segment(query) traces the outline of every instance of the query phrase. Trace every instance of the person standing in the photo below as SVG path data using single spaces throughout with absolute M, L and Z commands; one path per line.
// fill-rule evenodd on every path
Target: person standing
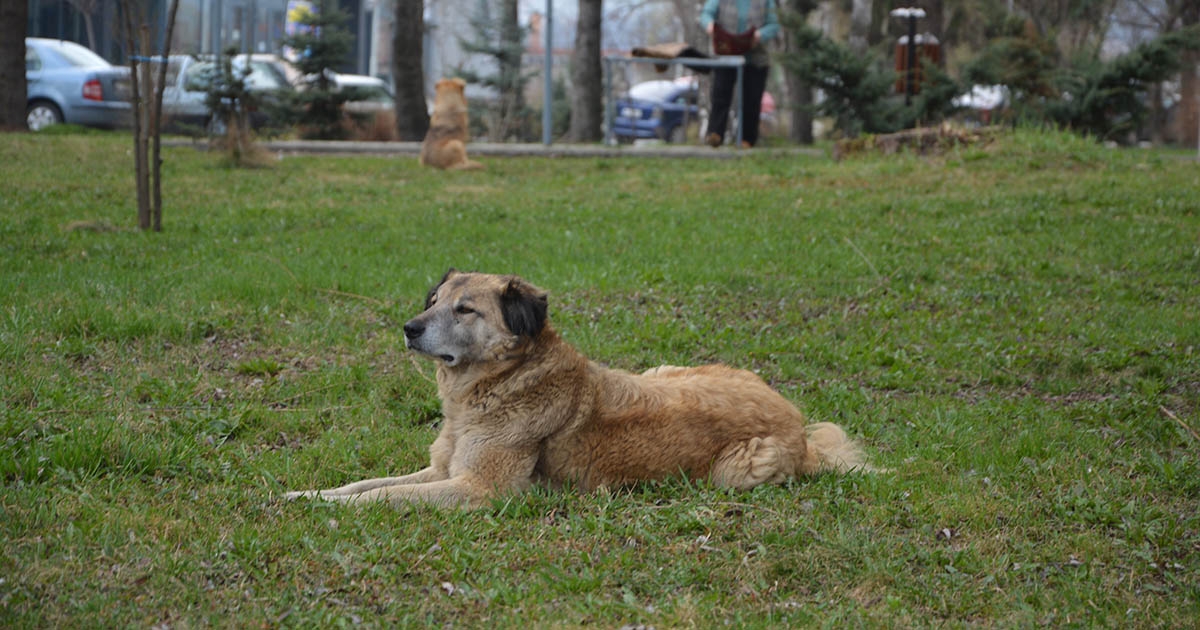
M 706 0 L 700 18 L 700 24 L 713 39 L 723 34 L 744 34 L 753 29 L 748 50 L 744 53 L 745 61 L 743 72 L 742 97 L 743 135 L 742 148 L 751 148 L 757 143 L 762 99 L 768 74 L 769 58 L 764 43 L 776 37 L 781 29 L 778 22 L 776 0 Z M 738 72 L 733 68 L 714 68 L 711 89 L 711 109 L 705 142 L 715 148 L 723 142 Z

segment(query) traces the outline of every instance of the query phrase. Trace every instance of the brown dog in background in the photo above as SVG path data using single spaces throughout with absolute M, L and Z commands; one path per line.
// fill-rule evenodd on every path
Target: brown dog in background
M 430 120 L 430 126 L 422 144 L 419 160 L 422 165 L 443 169 L 459 170 L 464 169 L 482 169 L 483 164 L 467 159 L 466 144 L 468 137 L 468 108 L 465 96 L 465 82 L 460 78 L 440 79 L 436 84 L 434 111 Z
M 692 368 L 661 366 L 639 374 L 605 368 L 587 359 L 560 337 L 547 321 L 547 293 L 517 277 L 451 271 L 428 294 L 425 311 L 403 326 L 407 346 L 438 361 L 437 380 L 444 418 L 440 434 L 430 447 L 431 466 L 407 476 L 365 480 L 335 489 L 288 493 L 288 498 L 315 497 L 346 502 L 388 501 L 397 505 L 414 502 L 470 507 L 486 506 L 491 499 L 541 484 L 556 487 L 568 484 L 587 490 L 682 474 L 722 486 L 743 489 L 825 471 L 871 470 L 860 448 L 838 426 L 828 423 L 805 424 L 805 416 L 755 374 L 718 364 Z

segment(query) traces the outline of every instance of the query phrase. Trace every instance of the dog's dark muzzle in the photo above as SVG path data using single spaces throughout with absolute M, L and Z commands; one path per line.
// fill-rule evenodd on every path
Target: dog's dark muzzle
M 426 329 L 426 326 L 415 319 L 406 323 L 403 327 L 403 329 L 406 340 L 410 342 L 422 336 Z

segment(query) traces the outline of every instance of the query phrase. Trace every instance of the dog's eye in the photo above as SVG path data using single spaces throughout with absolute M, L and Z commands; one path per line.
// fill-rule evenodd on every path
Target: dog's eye
M 465 315 L 475 313 L 473 309 L 467 306 L 461 304 L 455 307 L 455 313 L 462 315 Z

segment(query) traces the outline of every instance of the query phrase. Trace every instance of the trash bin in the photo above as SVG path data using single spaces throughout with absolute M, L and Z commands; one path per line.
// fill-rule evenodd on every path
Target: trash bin
M 912 74 L 913 78 L 913 88 L 910 94 L 918 94 L 923 80 L 922 65 L 924 59 L 932 63 L 941 63 L 940 41 L 931 33 L 924 33 L 915 35 L 915 62 Z M 909 76 L 908 59 L 908 49 L 909 37 L 906 35 L 899 38 L 895 46 L 895 70 L 898 76 L 895 85 L 896 92 L 900 94 L 906 94 L 906 83 Z

